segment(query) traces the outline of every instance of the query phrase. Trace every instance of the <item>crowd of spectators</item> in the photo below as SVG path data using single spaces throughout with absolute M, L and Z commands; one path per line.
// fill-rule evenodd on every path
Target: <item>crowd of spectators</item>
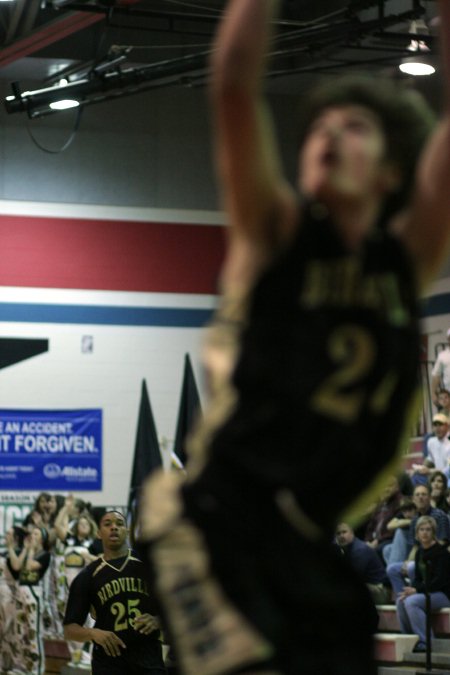
M 390 604 L 395 601 L 401 632 L 419 635 L 413 651 L 422 652 L 426 650 L 425 632 L 426 620 L 426 591 L 430 595 L 431 611 L 450 606 L 450 491 L 449 486 L 450 472 L 450 328 L 447 334 L 449 345 L 439 356 L 434 367 L 432 377 L 432 398 L 436 411 L 432 418 L 433 431 L 425 436 L 422 460 L 412 464 L 400 477 L 389 477 L 377 503 L 372 505 L 363 524 L 355 531 L 346 523 L 340 523 L 336 531 L 335 544 L 367 585 L 375 604 L 384 604 L 384 597 Z
M 14 675 L 44 675 L 45 669 L 44 638 L 63 638 L 63 621 L 69 587 L 76 575 L 102 552 L 102 543 L 97 537 L 97 522 L 105 509 L 92 509 L 91 505 L 80 499 L 42 492 L 37 498 L 30 512 L 21 523 L 14 526 L 6 533 L 5 542 L 6 549 L 0 559 L 0 671 Z M 90 648 L 77 643 L 69 644 L 72 666 L 90 668 Z
M 339 523 L 334 542 L 337 552 L 343 556 L 366 584 L 376 605 L 396 602 L 401 631 L 419 634 L 416 651 L 425 651 L 425 584 L 428 583 L 433 609 L 450 606 L 450 493 L 448 486 L 450 467 L 450 393 L 442 389 L 435 392 L 436 413 L 433 417 L 433 433 L 424 439 L 424 458 L 399 476 L 389 476 L 377 502 L 372 505 L 363 523 L 355 530 L 347 523 Z M 6 533 L 5 542 L 6 548 L 0 559 L 0 671 L 18 675 L 45 675 L 45 662 L 43 644 L 44 638 L 63 638 L 63 619 L 70 585 L 80 571 L 102 553 L 102 542 L 97 536 L 97 524 L 104 511 L 76 498 L 42 492 L 37 498 L 30 513 Z M 69 642 L 72 666 L 90 668 L 90 646 Z M 424 575 L 427 568 L 429 576 L 428 582 Z

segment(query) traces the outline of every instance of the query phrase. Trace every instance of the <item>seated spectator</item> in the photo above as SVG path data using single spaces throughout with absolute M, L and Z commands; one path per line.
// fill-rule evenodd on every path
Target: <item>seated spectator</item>
M 438 396 L 438 412 L 443 413 L 446 417 L 450 419 L 450 391 L 444 389 L 440 389 Z
M 411 586 L 406 586 L 398 597 L 396 604 L 399 621 L 402 632 L 417 634 L 420 638 L 412 651 L 416 652 L 426 652 L 426 606 L 425 591 L 429 591 L 430 597 L 431 609 L 436 610 L 450 606 L 450 555 L 445 546 L 438 543 L 436 533 L 436 524 L 433 518 L 428 516 L 421 516 L 416 522 L 416 539 L 418 543 L 418 549 L 415 556 L 415 570 Z
M 399 511 L 387 524 L 387 529 L 392 532 L 393 538 L 383 548 L 382 553 L 385 564 L 388 564 L 392 556 L 393 561 L 397 556 L 401 557 L 405 554 L 401 553 L 406 549 L 406 532 L 409 528 L 413 519 L 417 514 L 417 509 L 413 500 L 408 497 L 404 497 L 401 501 L 399 507 Z M 392 550 L 394 537 L 396 541 L 397 552 Z M 395 536 L 398 529 L 403 530 L 402 534 Z
M 377 553 L 368 545 L 356 537 L 352 528 L 347 523 L 342 523 L 337 526 L 335 544 L 348 561 L 351 566 L 366 584 L 371 594 L 375 604 L 384 604 L 388 598 L 389 592 L 386 586 L 387 580 L 385 569 Z
M 445 497 L 448 507 L 448 513 L 450 513 L 450 488 L 448 488 L 446 492 Z
M 376 550 L 379 555 L 382 555 L 383 548 L 393 539 L 394 533 L 394 529 L 387 526 L 399 512 L 402 495 L 399 488 L 399 484 L 398 480 L 394 475 L 388 478 L 386 485 L 379 502 L 372 514 L 367 524 L 364 539 L 367 544 Z
M 433 402 L 437 407 L 439 404 L 439 394 L 443 389 L 450 390 L 450 327 L 447 331 L 447 345 L 438 355 L 432 371 L 431 388 L 431 393 Z
M 448 487 L 448 482 L 447 477 L 442 471 L 435 471 L 429 475 L 428 482 L 431 493 L 431 506 L 434 508 L 440 509 L 446 513 L 449 513 L 450 508 L 446 499 L 446 495 Z
M 450 420 L 442 413 L 438 413 L 433 416 L 433 434 L 426 440 L 426 461 L 422 464 L 414 464 L 412 468 L 413 480 L 415 475 L 428 476 L 434 469 L 447 474 L 449 469 L 450 457 L 450 440 L 448 437 L 450 424 Z
M 437 538 L 442 543 L 448 544 L 450 539 L 450 524 L 446 513 L 431 506 L 431 497 L 430 488 L 426 485 L 417 485 L 414 491 L 413 500 L 416 506 L 418 515 L 413 519 L 406 533 L 401 529 L 397 529 L 393 542 L 391 554 L 387 568 L 387 574 L 393 589 L 396 594 L 400 594 L 403 590 L 405 583 L 404 576 L 411 578 L 414 570 L 414 553 L 413 548 L 416 543 L 415 536 L 417 521 L 419 517 L 424 515 L 431 516 L 435 520 L 437 528 Z M 402 557 L 400 561 L 392 559 L 392 550 L 396 556 L 400 550 Z M 400 546 L 395 549 L 397 536 L 400 540 Z

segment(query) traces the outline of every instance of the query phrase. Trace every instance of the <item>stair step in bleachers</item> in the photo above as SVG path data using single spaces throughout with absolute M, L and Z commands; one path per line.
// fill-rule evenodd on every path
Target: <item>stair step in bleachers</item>
M 399 632 L 400 628 L 397 616 L 395 605 L 378 605 L 377 609 L 379 617 L 379 623 L 378 630 L 384 632 Z M 433 613 L 432 622 L 433 631 L 438 635 L 450 635 L 450 608 L 445 608 L 437 612 Z
M 408 635 L 389 633 L 377 633 L 375 636 L 375 658 L 377 662 L 388 663 L 396 663 L 403 662 L 405 653 L 411 652 L 418 640 L 418 636 L 414 635 Z

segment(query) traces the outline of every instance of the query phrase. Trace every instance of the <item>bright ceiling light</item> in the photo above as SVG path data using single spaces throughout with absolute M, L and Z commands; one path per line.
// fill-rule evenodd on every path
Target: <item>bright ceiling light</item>
M 411 57 L 410 59 L 406 59 L 399 65 L 399 69 L 405 74 L 413 76 L 429 76 L 435 73 L 436 70 L 434 66 L 428 63 L 421 59 L 420 54 L 416 57 Z
M 63 99 L 65 100 L 61 100 L 53 102 L 49 104 L 49 107 L 54 110 L 64 110 L 80 106 L 80 102 L 76 100 L 72 99 Z
M 410 29 L 411 41 L 407 49 L 412 55 L 403 59 L 399 66 L 400 71 L 411 76 L 429 76 L 435 73 L 436 70 L 430 57 L 430 49 L 422 39 L 418 39 L 418 31 L 422 35 L 428 35 L 429 31 L 426 23 L 422 20 L 412 21 Z

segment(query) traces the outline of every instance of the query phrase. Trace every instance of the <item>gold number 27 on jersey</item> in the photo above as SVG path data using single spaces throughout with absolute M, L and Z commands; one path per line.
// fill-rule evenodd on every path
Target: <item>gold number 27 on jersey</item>
M 312 395 L 311 402 L 313 410 L 326 416 L 347 424 L 352 423 L 358 416 L 366 400 L 368 392 L 363 383 L 365 376 L 369 374 L 375 362 L 377 351 L 375 341 L 369 332 L 360 326 L 349 324 L 345 324 L 335 329 L 330 335 L 327 344 L 328 355 L 336 368 L 319 386 Z M 380 414 L 386 409 L 397 382 L 398 376 L 393 372 L 388 372 L 376 389 L 372 392 L 368 401 L 369 409 L 375 414 Z

